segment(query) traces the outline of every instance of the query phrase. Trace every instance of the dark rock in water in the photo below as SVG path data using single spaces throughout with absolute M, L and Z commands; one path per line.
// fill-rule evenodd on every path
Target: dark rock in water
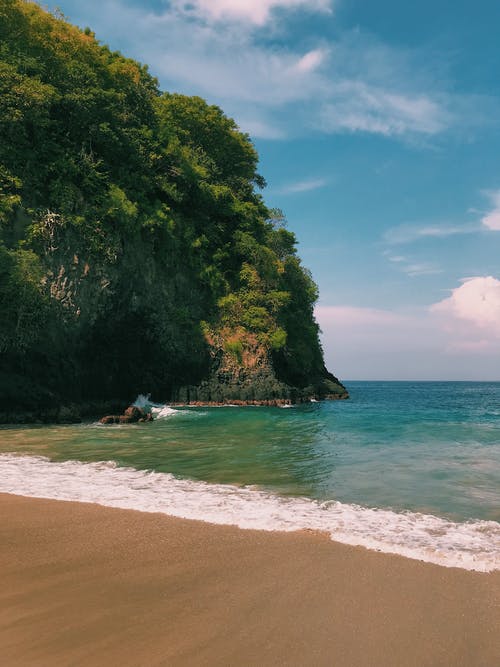
M 124 416 L 128 417 L 132 421 L 138 421 L 145 416 L 145 412 L 142 408 L 132 405 L 127 408 L 124 413 Z
M 100 424 L 117 424 L 144 423 L 149 421 L 153 421 L 152 413 L 143 408 L 135 406 L 129 406 L 122 415 L 110 415 L 100 418 Z
M 101 424 L 113 424 L 118 422 L 120 417 L 111 415 L 110 416 L 106 416 L 101 418 L 100 421 Z
M 133 419 L 131 416 L 126 415 L 123 415 L 119 416 L 118 420 L 120 424 L 124 424 L 137 422 L 138 420 Z

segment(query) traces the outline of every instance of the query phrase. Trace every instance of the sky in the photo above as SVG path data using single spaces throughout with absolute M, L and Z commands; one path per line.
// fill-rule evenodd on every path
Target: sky
M 57 5 L 73 24 L 91 27 L 100 41 L 148 65 L 163 90 L 198 95 L 219 106 L 250 135 L 260 155 L 260 172 L 268 183 L 263 195 L 268 206 L 281 208 L 298 240 L 298 252 L 319 286 L 320 298 L 316 309 L 328 368 L 343 379 L 500 380 L 500 39 L 500 3 L 496 0 L 451 0 L 408 2 L 395 0 L 167 0 L 57 0 Z

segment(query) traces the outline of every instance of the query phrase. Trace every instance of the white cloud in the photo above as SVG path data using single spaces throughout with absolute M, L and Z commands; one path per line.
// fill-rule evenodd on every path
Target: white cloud
M 328 14 L 336 4 L 334 0 L 173 0 L 157 12 L 120 0 L 102 0 L 102 3 L 78 3 L 72 18 L 82 25 L 92 24 L 98 37 L 115 48 L 119 44 L 127 54 L 149 64 L 164 89 L 203 96 L 210 102 L 218 104 L 254 137 L 277 138 L 318 130 L 328 133 L 362 132 L 407 139 L 433 136 L 448 129 L 457 120 L 450 110 L 457 106 L 455 97 L 437 90 L 425 67 L 427 54 L 387 47 L 357 31 L 342 34 L 334 41 L 307 34 L 303 41 L 274 39 L 277 30 L 282 37 L 287 37 L 287 17 L 296 12 L 324 13 L 327 21 L 334 20 Z
M 81 25 L 92 24 L 98 38 L 107 41 L 111 38 L 126 45 L 126 54 L 149 64 L 151 72 L 159 78 L 161 87 L 166 90 L 203 96 L 211 103 L 219 104 L 229 116 L 234 117 L 242 129 L 256 138 L 281 139 L 290 132 L 290 125 L 296 122 L 295 103 L 308 106 L 328 91 L 328 80 L 317 71 L 327 58 L 328 50 L 320 47 L 307 50 L 300 47 L 286 47 L 267 44 L 265 33 L 257 40 L 252 29 L 243 23 L 215 24 L 201 20 L 195 20 L 169 7 L 158 13 L 124 4 L 121 0 L 103 0 L 98 8 L 91 3 L 77 9 L 82 16 L 71 17 Z M 294 9 L 304 8 L 300 2 Z M 286 10 L 286 3 L 281 3 L 282 10 Z
M 410 224 L 404 224 L 388 229 L 384 234 L 383 238 L 385 242 L 391 245 L 396 245 L 409 243 L 427 238 L 444 238 L 455 235 L 472 233 L 481 229 L 476 225 L 464 225 L 434 224 L 416 225 Z
M 285 194 L 299 193 L 306 192 L 318 189 L 323 187 L 327 185 L 327 179 L 311 179 L 309 180 L 305 180 L 289 184 L 284 186 L 280 189 L 280 193 Z
M 487 333 L 489 337 L 496 337 L 500 339 L 500 281 L 492 276 L 485 277 L 472 277 L 464 280 L 461 286 L 453 289 L 449 297 L 431 306 L 431 312 L 446 316 L 449 323 L 455 324 L 457 320 L 472 326 Z
M 404 255 L 393 255 L 389 249 L 381 253 L 386 257 L 388 261 L 396 265 L 399 270 L 407 274 L 408 276 L 413 277 L 438 274 L 444 272 L 441 268 L 432 262 L 422 261 L 416 261 Z
M 295 67 L 298 71 L 303 72 L 309 72 L 314 70 L 322 64 L 327 57 L 328 53 L 325 49 L 315 49 L 307 53 L 296 63 Z
M 500 190 L 496 190 L 498 191 L 488 193 L 494 207 L 483 217 L 481 221 L 484 227 L 490 230 L 496 231 L 500 231 Z
M 257 113 L 253 118 L 243 115 L 239 117 L 238 124 L 241 131 L 248 133 L 253 138 L 271 139 L 278 140 L 285 138 L 285 133 L 283 128 L 273 125 L 264 118 L 259 118 Z
M 332 12 L 332 0 L 189 0 L 175 0 L 172 5 L 179 11 L 188 15 L 193 15 L 208 21 L 242 21 L 261 26 L 269 21 L 274 10 L 279 9 L 289 10 L 294 9 L 301 9 L 313 12 Z
M 285 50 L 275 51 L 254 44 L 249 37 L 238 32 L 227 32 L 223 35 L 214 35 L 210 29 L 179 24 L 177 20 L 168 18 L 165 22 L 170 25 L 173 36 L 165 46 L 151 44 L 153 52 L 150 57 L 160 77 L 173 82 L 185 92 L 201 94 L 209 99 L 244 110 L 250 105 L 253 111 L 264 110 L 277 110 L 295 102 L 305 102 L 327 91 L 329 85 L 312 69 L 306 69 L 300 66 L 303 56 Z M 193 41 L 187 46 L 190 36 Z
M 500 231 L 500 190 L 482 192 L 490 199 L 492 206 L 491 210 L 484 215 L 479 222 L 463 224 L 452 224 L 443 222 L 420 224 L 406 223 L 387 229 L 383 235 L 383 241 L 390 246 L 407 244 L 424 239 L 435 238 L 433 239 L 445 238 L 456 235 L 472 234 L 488 230 L 493 231 Z M 475 216 L 479 213 L 478 208 L 470 207 L 466 212 Z M 391 261 L 397 261 L 390 258 Z M 389 254 L 389 250 L 385 254 Z
M 443 106 L 428 95 L 387 89 L 359 80 L 351 81 L 345 80 L 335 84 L 330 100 L 323 105 L 319 115 L 319 127 L 326 132 L 357 131 L 381 134 L 385 136 L 400 136 L 409 133 L 417 133 L 432 135 L 442 131 L 450 124 L 450 115 Z
M 406 264 L 402 267 L 404 271 L 408 276 L 413 277 L 438 274 L 444 272 L 441 268 L 434 264 L 430 262 L 414 262 Z

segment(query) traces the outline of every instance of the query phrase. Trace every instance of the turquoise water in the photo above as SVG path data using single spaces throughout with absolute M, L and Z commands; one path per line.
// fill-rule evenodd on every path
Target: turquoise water
M 270 408 L 196 408 L 178 409 L 151 424 L 102 427 L 93 424 L 5 428 L 0 430 L 0 452 L 44 456 L 53 461 L 74 460 L 84 462 L 113 461 L 121 466 L 172 474 L 177 477 L 220 484 L 251 486 L 287 497 L 304 497 L 320 501 L 336 500 L 343 503 L 402 511 L 421 512 L 462 522 L 471 519 L 500 521 L 500 383 L 410 382 L 349 382 L 350 401 L 316 403 L 284 409 Z

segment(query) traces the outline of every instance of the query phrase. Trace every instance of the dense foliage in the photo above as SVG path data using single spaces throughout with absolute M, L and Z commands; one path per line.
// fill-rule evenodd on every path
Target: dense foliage
M 60 399 L 78 401 L 91 398 L 130 397 L 139 391 L 151 391 L 160 398 L 173 398 L 182 386 L 199 384 L 217 369 L 229 373 L 257 365 L 277 375 L 277 382 L 302 387 L 326 378 L 313 313 L 317 288 L 295 254 L 295 238 L 282 223 L 282 215 L 268 210 L 257 190 L 265 185 L 257 170 L 258 156 L 251 142 L 222 111 L 199 98 L 161 92 L 147 68 L 98 43 L 90 29 L 82 31 L 30 2 L 0 0 L 0 393 L 14 401 L 39 405 Z

